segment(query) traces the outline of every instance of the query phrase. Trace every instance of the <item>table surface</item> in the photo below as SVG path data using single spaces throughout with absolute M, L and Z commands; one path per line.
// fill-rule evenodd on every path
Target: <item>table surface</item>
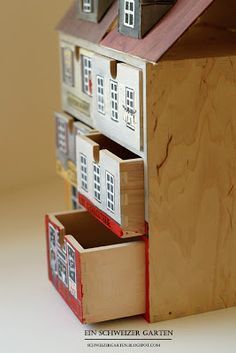
M 44 216 L 46 212 L 55 212 L 64 210 L 63 184 L 58 178 L 43 184 L 28 186 L 27 188 L 0 195 L 1 254 L 0 259 L 0 274 L 1 278 L 0 293 L 0 353 L 41 353 L 112 352 L 153 352 L 167 353 L 171 352 L 182 353 L 207 353 L 211 351 L 217 353 L 223 352 L 232 353 L 236 351 L 236 308 L 233 308 L 161 323 L 149 324 L 141 317 L 137 317 L 107 322 L 94 325 L 81 325 L 74 315 L 54 289 L 47 279 L 46 257 L 44 227 Z M 149 347 L 123 348 L 88 347 L 87 344 L 99 344 L 107 342 L 91 342 L 85 341 L 85 329 L 99 330 L 103 329 L 152 330 L 168 329 L 175 331 L 171 341 L 132 341 L 132 343 L 145 344 L 160 343 L 160 348 Z M 121 343 L 129 344 L 129 341 L 108 341 L 112 345 Z

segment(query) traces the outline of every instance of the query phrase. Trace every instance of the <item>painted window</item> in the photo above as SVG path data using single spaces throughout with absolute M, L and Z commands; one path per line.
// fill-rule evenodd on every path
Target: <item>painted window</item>
M 135 130 L 135 116 L 134 91 L 133 89 L 129 88 L 126 87 L 125 93 L 126 109 L 126 121 L 127 127 L 128 127 L 133 130 Z
M 54 227 L 49 223 L 49 234 L 50 252 L 50 265 L 53 275 L 57 275 L 57 233 Z
M 91 58 L 83 55 L 82 58 L 82 70 L 83 88 L 83 92 L 86 94 L 90 96 L 92 95 L 92 79 L 91 74 L 92 74 L 91 70 L 92 70 Z
M 107 171 L 106 172 L 106 202 L 107 208 L 109 211 L 114 212 L 115 210 L 115 189 L 114 180 L 114 176 Z
M 104 93 L 104 78 L 100 76 L 97 76 L 97 106 L 98 112 L 102 113 L 103 115 L 105 112 Z
M 49 225 L 49 230 L 50 244 L 51 248 L 55 249 L 57 244 L 56 245 L 57 240 L 56 237 L 57 239 L 57 234 L 55 229 L 54 228 L 50 223 Z
M 57 119 L 57 146 L 60 151 L 65 154 L 69 153 L 68 152 L 68 147 L 67 130 L 67 124 L 66 122 L 61 120 L 62 119 Z
M 68 280 L 67 269 L 67 265 L 65 261 L 59 256 L 58 257 L 58 276 L 60 279 L 64 284 L 66 287 L 68 284 Z
M 68 263 L 68 272 L 69 286 L 69 290 L 72 295 L 77 299 L 77 293 L 76 268 L 76 261 L 75 252 L 73 248 L 67 243 Z
M 83 6 L 83 12 L 90 13 L 92 12 L 92 0 L 82 0 Z
M 101 202 L 101 193 L 100 176 L 100 166 L 98 164 L 94 163 L 93 166 L 94 182 L 94 198 L 99 202 Z
M 72 208 L 75 210 L 79 208 L 79 204 L 77 194 L 77 188 L 74 186 L 72 186 L 71 189 L 71 200 Z
M 84 154 L 80 153 L 80 160 L 81 176 L 81 186 L 84 191 L 88 191 L 88 175 L 87 160 L 86 156 Z
M 133 0 L 125 0 L 124 3 L 124 25 L 128 27 L 134 28 L 134 24 L 135 8 L 135 1 Z
M 68 85 L 72 87 L 74 87 L 74 57 L 73 52 L 71 49 L 67 48 L 62 48 L 62 55 L 63 73 L 63 82 Z
M 118 85 L 116 81 L 111 80 L 110 83 L 110 91 L 111 109 L 111 119 L 117 122 L 118 120 Z

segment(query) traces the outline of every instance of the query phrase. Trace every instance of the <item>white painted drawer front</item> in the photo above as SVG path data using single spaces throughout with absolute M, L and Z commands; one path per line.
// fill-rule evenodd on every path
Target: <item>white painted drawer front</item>
M 123 63 L 119 63 L 112 59 L 99 55 L 94 54 L 93 59 L 93 70 L 92 74 L 93 80 L 93 99 L 92 108 L 94 123 L 95 127 L 105 135 L 127 148 L 131 149 L 141 156 L 143 149 L 143 114 L 142 91 L 142 70 Z
M 77 136 L 76 147 L 77 163 L 78 191 L 92 202 L 98 209 L 102 211 L 119 224 L 127 236 L 143 235 L 145 232 L 144 207 L 144 171 L 143 160 L 139 157 L 101 134 L 98 133 L 87 136 Z
M 92 101 L 93 97 L 92 86 L 92 59 L 93 53 L 78 47 L 71 43 L 61 40 L 60 47 L 61 45 L 61 79 L 62 101 L 63 110 L 80 120 L 93 127 L 92 110 Z

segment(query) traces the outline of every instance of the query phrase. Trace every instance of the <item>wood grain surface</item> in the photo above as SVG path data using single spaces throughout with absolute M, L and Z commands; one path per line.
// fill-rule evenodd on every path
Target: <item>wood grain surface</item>
M 163 61 L 156 65 L 148 64 L 148 85 L 147 89 L 148 105 L 148 139 L 149 209 L 150 251 L 150 293 L 151 321 L 157 321 L 236 305 L 236 155 L 236 57 L 216 58 L 173 61 Z

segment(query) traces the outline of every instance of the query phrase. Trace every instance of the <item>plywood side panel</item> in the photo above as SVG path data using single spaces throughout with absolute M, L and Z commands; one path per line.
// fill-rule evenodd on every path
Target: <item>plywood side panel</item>
M 100 249 L 98 248 L 93 251 L 84 252 L 81 256 L 82 277 L 84 298 L 83 309 L 86 323 L 103 321 L 111 319 L 131 316 L 145 313 L 145 243 L 141 241 L 123 245 Z
M 135 235 L 135 233 L 145 235 L 145 221 L 144 198 L 144 173 L 143 160 L 139 160 L 135 160 L 129 163 L 123 162 L 120 165 L 120 170 L 121 198 L 121 223 L 125 232 L 127 232 L 127 236 L 130 236 L 132 232 L 128 231 L 131 229 Z
M 148 158 L 150 254 L 150 299 L 151 321 L 157 321 L 236 305 L 236 143 L 236 106 L 235 102 L 236 86 L 236 57 L 160 62 L 157 66 L 149 65 L 147 69 L 148 125 Z

